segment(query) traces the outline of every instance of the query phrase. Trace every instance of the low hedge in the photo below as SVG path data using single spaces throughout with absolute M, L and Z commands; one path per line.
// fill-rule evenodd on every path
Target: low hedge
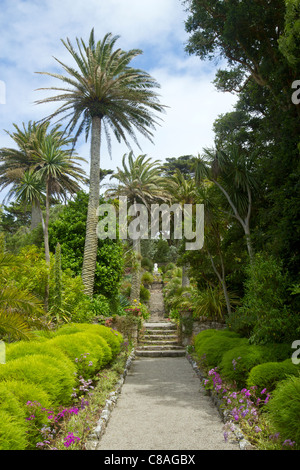
M 25 418 L 24 419 L 17 416 L 13 415 L 8 412 L 3 410 L 0 407 L 0 450 L 24 450 L 28 443 L 26 431 L 27 430 Z
M 280 433 L 281 437 L 286 440 L 290 439 L 295 442 L 295 448 L 300 450 L 300 425 L 299 427 L 300 419 L 300 375 L 296 376 L 293 376 L 280 382 L 272 393 L 272 396 L 266 407 L 270 421 L 275 430 Z
M 237 387 L 245 387 L 251 369 L 257 365 L 273 361 L 282 361 L 290 357 L 290 345 L 282 344 L 258 345 L 251 345 L 245 343 L 225 352 L 220 363 L 220 370 L 222 375 L 230 382 L 236 382 Z
M 265 348 L 259 346 L 246 344 L 242 344 L 225 352 L 220 363 L 220 374 L 230 383 L 236 383 L 237 387 L 241 388 L 245 387 L 249 373 L 253 367 L 267 361 Z
M 76 370 L 75 365 L 70 368 L 70 364 L 66 365 L 64 361 L 52 357 L 50 362 L 48 355 L 34 354 L 28 356 L 20 357 L 16 359 L 7 361 L 7 364 L 0 364 L 0 381 L 15 380 L 28 382 L 39 385 L 45 390 L 56 405 L 70 403 L 71 396 L 75 383 L 75 374 Z
M 79 333 L 60 335 L 55 337 L 44 344 L 56 347 L 63 351 L 76 366 L 78 374 L 86 377 L 90 377 L 96 373 L 102 366 L 106 362 L 105 357 L 105 349 L 103 348 L 95 335 L 90 335 L 86 333 Z
M 266 388 L 268 392 L 273 391 L 276 387 L 278 383 L 285 379 L 289 376 L 297 376 L 300 371 L 299 365 L 293 364 L 291 358 L 281 362 L 267 362 L 256 366 L 252 368 L 249 374 L 247 381 L 247 387 L 255 386 L 259 389 L 263 389 Z
M 235 333 L 228 330 L 211 330 L 205 330 L 201 332 L 196 336 L 194 341 L 195 351 L 199 358 L 200 359 L 205 357 L 205 362 L 208 367 L 217 367 L 221 363 L 224 353 L 229 350 L 235 347 L 249 342 L 246 339 L 241 337 Z
M 40 342 L 38 341 L 21 341 L 14 343 L 7 344 L 6 349 L 6 360 L 10 361 L 16 359 L 20 357 L 29 356 L 35 354 L 42 355 L 46 355 L 58 359 L 62 361 L 71 368 L 75 368 L 72 362 L 68 357 L 61 349 L 57 349 L 56 345 L 52 345 L 47 341 Z
M 12 449 L 24 449 L 30 446 L 34 447 L 37 441 L 35 437 L 34 433 L 39 436 L 38 430 L 48 423 L 47 415 L 43 413 L 38 414 L 34 412 L 34 427 L 30 426 L 28 419 L 32 414 L 31 407 L 31 403 L 38 402 L 44 409 L 52 409 L 53 403 L 49 396 L 42 387 L 29 382 L 18 380 L 6 380 L 0 382 L 0 430 L 4 424 L 1 421 L 1 412 L 5 411 L 5 418 L 7 422 L 12 424 L 13 430 L 16 422 L 20 429 L 17 434 L 19 439 L 22 433 L 21 442 L 16 444 L 14 440 L 10 443 L 13 445 Z M 9 448 L 9 443 L 3 435 L 0 439 L 0 449 L 4 451 L 8 445 Z M 11 427 L 10 426 L 7 427 L 7 433 Z M 9 441 L 12 439 L 9 436 Z
M 80 332 L 85 333 L 90 333 L 101 336 L 106 340 L 112 351 L 112 357 L 115 358 L 119 354 L 120 350 L 120 346 L 123 341 L 123 336 L 118 332 L 110 328 L 103 325 L 96 324 L 76 323 L 69 323 L 59 328 L 55 333 L 55 337 L 62 335 L 78 333 Z

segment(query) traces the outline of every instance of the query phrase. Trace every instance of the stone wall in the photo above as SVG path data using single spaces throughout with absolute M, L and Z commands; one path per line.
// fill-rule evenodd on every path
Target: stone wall
M 206 318 L 201 318 L 198 320 L 194 320 L 191 315 L 190 312 L 182 313 L 179 329 L 180 336 L 181 342 L 183 346 L 187 346 L 191 344 L 193 336 L 195 336 L 204 330 L 209 329 L 222 329 L 226 328 L 225 323 L 217 322 L 218 321 L 209 320 Z

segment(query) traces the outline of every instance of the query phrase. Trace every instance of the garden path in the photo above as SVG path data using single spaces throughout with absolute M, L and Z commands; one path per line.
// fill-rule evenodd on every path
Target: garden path
M 196 374 L 185 356 L 176 357 L 144 357 L 136 356 L 129 370 L 119 398 L 109 420 L 105 433 L 97 443 L 95 450 L 240 450 L 237 443 L 225 442 L 223 435 L 223 425 L 220 415 L 202 386 Z M 155 325 L 159 322 L 168 322 L 164 317 L 163 300 L 161 286 L 154 286 L 151 290 L 150 308 L 151 314 L 149 322 Z
M 134 360 L 126 378 L 116 405 L 112 413 L 105 432 L 94 450 L 239 450 L 238 443 L 225 442 L 223 435 L 223 425 L 220 415 L 210 399 L 206 394 L 196 374 L 185 357 L 164 357 L 152 358 L 141 357 Z

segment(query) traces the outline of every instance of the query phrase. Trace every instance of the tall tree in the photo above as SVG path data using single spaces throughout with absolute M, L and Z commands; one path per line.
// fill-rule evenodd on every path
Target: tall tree
M 130 66 L 130 62 L 136 57 L 141 54 L 141 50 L 135 49 L 126 52 L 119 48 L 114 50 L 118 36 L 114 36 L 110 33 L 105 35 L 102 41 L 95 42 L 94 29 L 90 33 L 88 45 L 82 40 L 76 39 L 78 51 L 74 49 L 69 39 L 62 42 L 74 60 L 77 66 L 77 70 L 56 59 L 68 75 L 62 75 L 53 73 L 41 72 L 59 80 L 70 87 L 66 88 L 49 88 L 63 92 L 61 94 L 37 101 L 37 103 L 42 103 L 62 101 L 63 103 L 49 118 L 60 116 L 70 118 L 67 127 L 71 133 L 77 127 L 75 141 L 84 130 L 87 139 L 91 131 L 90 179 L 89 202 L 82 276 L 85 287 L 85 293 L 91 296 L 93 291 L 97 251 L 97 238 L 96 229 L 98 220 L 97 211 L 99 200 L 100 153 L 101 131 L 105 132 L 107 139 L 109 151 L 111 150 L 110 130 L 112 130 L 118 141 L 123 141 L 129 146 L 127 134 L 138 144 L 135 134 L 135 129 L 151 141 L 153 136 L 152 131 L 156 124 L 154 112 L 162 112 L 164 108 L 159 102 L 158 95 L 154 90 L 160 86 L 148 73 Z
M 46 198 L 46 213 L 44 227 L 44 237 L 46 262 L 50 264 L 49 236 L 48 231 L 49 226 L 50 208 L 51 197 L 56 196 L 57 198 L 66 200 L 68 195 L 72 195 L 80 190 L 79 182 L 85 182 L 85 173 L 83 169 L 76 164 L 85 160 L 73 154 L 70 146 L 72 140 L 64 135 L 60 125 L 57 125 L 40 139 L 35 139 L 31 152 L 34 163 L 32 168 L 37 179 L 44 183 Z M 48 127 L 49 123 L 43 125 Z
M 119 184 L 106 191 L 106 194 L 111 197 L 123 196 L 127 197 L 129 205 L 143 204 L 149 212 L 151 203 L 167 201 L 169 197 L 168 192 L 163 188 L 161 174 L 161 167 L 159 161 L 153 161 L 145 155 L 140 155 L 134 159 L 133 152 L 129 152 L 128 156 L 124 155 L 122 161 L 122 168 L 118 167 L 116 172 L 111 177 L 111 179 L 116 179 Z M 135 255 L 135 264 L 132 278 L 131 299 L 132 303 L 134 299 L 139 300 L 140 294 L 141 249 L 140 244 L 141 239 L 138 236 L 133 242 L 133 248 Z M 127 157 L 128 163 L 126 162 Z
M 16 145 L 16 148 L 2 148 L 0 151 L 0 160 L 2 163 L 0 166 L 0 185 L 1 189 L 10 188 L 7 198 L 9 199 L 14 196 L 18 195 L 21 190 L 23 201 L 25 195 L 26 203 L 30 204 L 32 216 L 31 217 L 31 229 L 33 229 L 41 222 L 43 222 L 41 209 L 40 205 L 43 198 L 42 189 L 40 184 L 36 179 L 31 169 L 34 162 L 32 158 L 32 144 L 35 139 L 41 140 L 46 132 L 46 127 L 31 121 L 30 120 L 26 126 L 24 122 L 21 128 L 14 123 L 15 132 L 10 132 L 6 131 Z

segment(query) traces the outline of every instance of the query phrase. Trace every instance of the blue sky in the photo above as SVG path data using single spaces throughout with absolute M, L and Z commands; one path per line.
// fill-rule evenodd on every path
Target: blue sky
M 3 130 L 13 130 L 12 122 L 22 126 L 22 122 L 36 121 L 48 115 L 54 105 L 35 105 L 34 101 L 44 96 L 48 96 L 50 92 L 37 92 L 37 88 L 58 85 L 57 81 L 46 76 L 34 73 L 40 71 L 61 71 L 52 56 L 70 64 L 69 54 L 60 41 L 68 37 L 74 45 L 76 36 L 87 41 L 92 28 L 94 28 L 96 39 L 102 39 L 107 32 L 120 36 L 117 45 L 125 50 L 136 48 L 142 49 L 144 54 L 131 65 L 142 68 L 153 76 L 160 85 L 161 103 L 169 107 L 159 128 L 155 131 L 154 145 L 143 138 L 139 138 L 142 152 L 133 144 L 134 154 L 145 153 L 151 158 L 163 160 L 167 158 L 190 154 L 197 155 L 203 148 L 212 146 L 214 142 L 212 127 L 215 119 L 221 114 L 231 111 L 236 99 L 233 95 L 217 92 L 212 83 L 218 66 L 213 63 L 202 62 L 199 58 L 186 55 L 184 48 L 188 38 L 183 22 L 188 17 L 181 0 L 1 0 L 0 34 L 0 81 L 4 82 L 6 87 L 6 104 L 0 104 L 0 147 L 13 146 L 13 142 Z M 121 164 L 122 156 L 129 151 L 126 146 L 113 140 L 111 161 L 104 142 L 101 151 L 101 168 L 114 169 Z M 89 144 L 80 139 L 76 148 L 77 154 L 89 160 Z

